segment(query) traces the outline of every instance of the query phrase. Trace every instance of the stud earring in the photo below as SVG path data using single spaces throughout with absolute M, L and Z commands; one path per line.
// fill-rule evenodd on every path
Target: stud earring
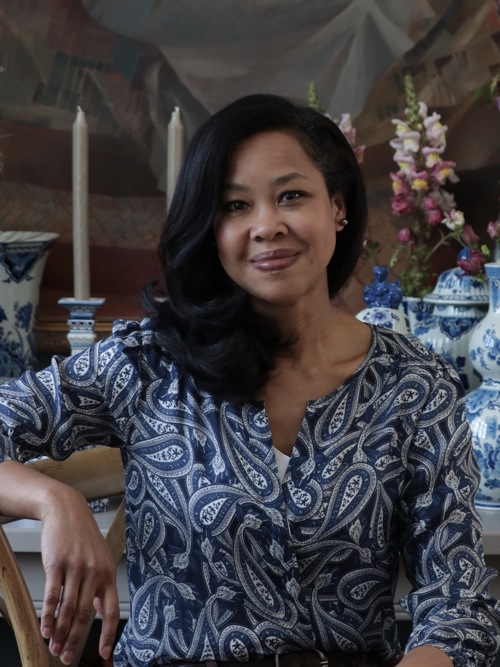
M 346 227 L 348 225 L 348 221 L 347 218 L 344 218 L 340 220 L 339 223 L 342 228 Z

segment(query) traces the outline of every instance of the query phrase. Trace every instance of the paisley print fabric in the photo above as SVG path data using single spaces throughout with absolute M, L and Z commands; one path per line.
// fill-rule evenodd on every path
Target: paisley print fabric
M 244 661 L 260 656 L 315 647 L 325 651 L 377 651 L 382 660 L 393 660 L 400 650 L 393 606 L 400 554 L 414 590 L 401 602 L 415 623 L 407 648 L 429 643 L 448 653 L 456 666 L 490 665 L 497 647 L 499 609 L 486 590 L 495 573 L 484 566 L 478 515 L 472 501 L 479 477 L 465 416 L 461 386 L 453 369 L 414 339 L 373 327 L 373 343 L 367 359 L 344 384 L 322 399 L 310 401 L 282 484 L 280 480 L 266 412 L 262 403 L 232 404 L 218 401 L 198 388 L 195 380 L 165 358 L 151 320 L 140 323 L 117 322 L 111 337 L 68 359 L 55 358 L 51 367 L 0 387 L 1 456 L 23 460 L 44 454 L 60 460 L 79 447 L 98 443 L 121 448 L 126 475 L 127 517 L 127 559 L 132 613 L 114 654 L 116 667 L 145 667 L 182 660 Z

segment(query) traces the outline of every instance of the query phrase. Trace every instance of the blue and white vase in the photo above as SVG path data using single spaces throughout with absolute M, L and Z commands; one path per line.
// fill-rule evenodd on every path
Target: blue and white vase
M 472 364 L 469 354 L 469 343 L 474 327 L 485 317 L 489 302 L 489 291 L 486 283 L 466 274 L 458 266 L 442 273 L 438 278 L 436 286 L 432 293 L 424 297 L 424 301 L 433 307 L 432 314 L 416 326 L 414 332 L 429 350 L 440 355 L 453 365 L 460 377 L 465 391 L 471 391 L 481 384 L 481 376 Z
M 36 354 L 34 336 L 34 327 L 39 297 L 39 290 L 44 268 L 50 247 L 59 235 L 55 233 L 23 231 L 0 231 L 0 380 L 4 381 L 18 377 L 26 370 L 36 368 Z
M 481 482 L 476 498 L 477 506 L 500 509 L 500 263 L 490 263 L 485 265 L 490 291 L 490 305 L 487 315 L 475 329 L 470 340 L 469 351 L 470 359 L 483 378 L 481 385 L 466 396 L 466 413 L 473 435 L 473 444 L 481 471 Z
M 374 281 L 365 287 L 363 295 L 364 300 L 368 307 L 361 311 L 356 315 L 357 319 L 366 323 L 389 329 L 401 333 L 409 333 L 409 325 L 408 320 L 404 313 L 399 309 L 402 297 L 402 291 L 399 281 L 387 282 L 389 272 L 386 266 L 375 266 L 373 269 L 374 277 Z

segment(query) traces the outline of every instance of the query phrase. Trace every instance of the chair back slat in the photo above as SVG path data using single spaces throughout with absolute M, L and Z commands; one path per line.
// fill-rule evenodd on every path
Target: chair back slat
M 5 616 L 15 633 L 21 661 L 23 667 L 49 667 L 49 655 L 40 633 L 39 622 L 25 581 L 14 554 L 3 529 L 0 526 L 0 593 L 3 599 L 2 605 Z M 17 628 L 23 628 L 22 632 L 18 633 Z

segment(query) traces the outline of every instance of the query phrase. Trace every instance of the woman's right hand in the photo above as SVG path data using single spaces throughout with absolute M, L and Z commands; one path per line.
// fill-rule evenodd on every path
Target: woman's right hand
M 111 656 L 119 618 L 119 607 L 116 583 L 116 568 L 110 552 L 84 497 L 80 493 L 65 485 L 56 482 L 47 495 L 39 514 L 42 524 L 41 552 L 46 581 L 41 621 L 42 636 L 49 640 L 49 650 L 65 664 L 70 664 L 94 607 L 102 617 L 102 626 L 99 647 L 100 654 L 105 660 Z

